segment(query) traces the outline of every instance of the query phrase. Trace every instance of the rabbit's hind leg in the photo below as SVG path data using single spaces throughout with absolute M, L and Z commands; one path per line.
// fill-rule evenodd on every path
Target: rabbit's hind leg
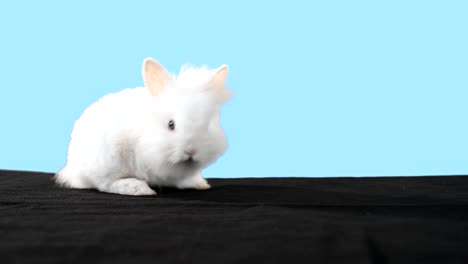
M 156 195 L 157 193 L 152 189 L 149 186 L 145 181 L 135 178 L 123 178 L 119 179 L 105 182 L 98 184 L 97 189 L 102 192 L 112 193 L 124 195 L 142 196 L 147 195 Z

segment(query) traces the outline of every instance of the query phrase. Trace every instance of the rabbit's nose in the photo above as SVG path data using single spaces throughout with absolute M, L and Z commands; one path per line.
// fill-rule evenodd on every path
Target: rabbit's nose
M 195 155 L 196 151 L 192 148 L 188 148 L 184 150 L 184 153 L 190 156 L 191 156 Z

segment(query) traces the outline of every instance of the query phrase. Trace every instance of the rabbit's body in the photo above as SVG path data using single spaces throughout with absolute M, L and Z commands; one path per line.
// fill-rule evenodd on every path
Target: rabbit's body
M 197 71 L 193 69 L 186 72 L 185 79 L 172 77 L 165 72 L 164 68 L 152 60 L 146 60 L 144 66 L 145 87 L 129 89 L 105 96 L 87 108 L 76 122 L 73 129 L 69 146 L 66 166 L 56 174 L 56 182 L 69 188 L 95 188 L 101 191 L 131 195 L 149 195 L 156 194 L 149 186 L 155 185 L 182 188 L 209 189 L 209 185 L 201 175 L 201 170 L 216 160 L 225 150 L 227 146 L 225 137 L 219 122 L 219 109 L 227 98 L 226 90 L 216 77 L 219 73 L 206 70 L 198 71 L 206 77 L 198 77 L 190 81 L 190 75 L 196 76 Z M 164 82 L 155 84 L 151 77 L 164 76 Z

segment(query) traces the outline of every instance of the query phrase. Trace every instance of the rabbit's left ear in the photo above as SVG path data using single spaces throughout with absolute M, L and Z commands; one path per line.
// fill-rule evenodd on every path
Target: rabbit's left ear
M 152 95 L 155 96 L 161 92 L 171 79 L 171 76 L 167 70 L 158 62 L 152 58 L 148 58 L 143 61 L 142 73 L 145 87 L 149 90 Z
M 228 67 L 227 65 L 223 65 L 214 70 L 214 74 L 210 82 L 212 89 L 215 89 L 217 94 L 223 103 L 230 99 L 232 95 L 232 93 L 230 90 L 226 89 L 225 84 L 227 78 L 228 72 Z
M 223 65 L 214 70 L 214 72 L 215 72 L 210 82 L 212 84 L 215 86 L 219 87 L 223 87 L 225 83 L 228 73 L 228 67 L 227 65 Z

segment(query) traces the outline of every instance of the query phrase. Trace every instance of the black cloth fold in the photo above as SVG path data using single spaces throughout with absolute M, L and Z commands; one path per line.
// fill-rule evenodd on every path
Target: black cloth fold
M 152 197 L 135 197 L 101 193 L 94 190 L 76 190 L 59 188 L 52 182 L 52 174 L 16 171 L 0 171 L 0 263 L 136 263 L 140 262 L 163 263 L 423 263 L 468 263 L 468 176 L 393 177 L 359 178 L 260 178 L 208 179 L 213 189 L 204 191 L 155 188 L 159 195 Z

